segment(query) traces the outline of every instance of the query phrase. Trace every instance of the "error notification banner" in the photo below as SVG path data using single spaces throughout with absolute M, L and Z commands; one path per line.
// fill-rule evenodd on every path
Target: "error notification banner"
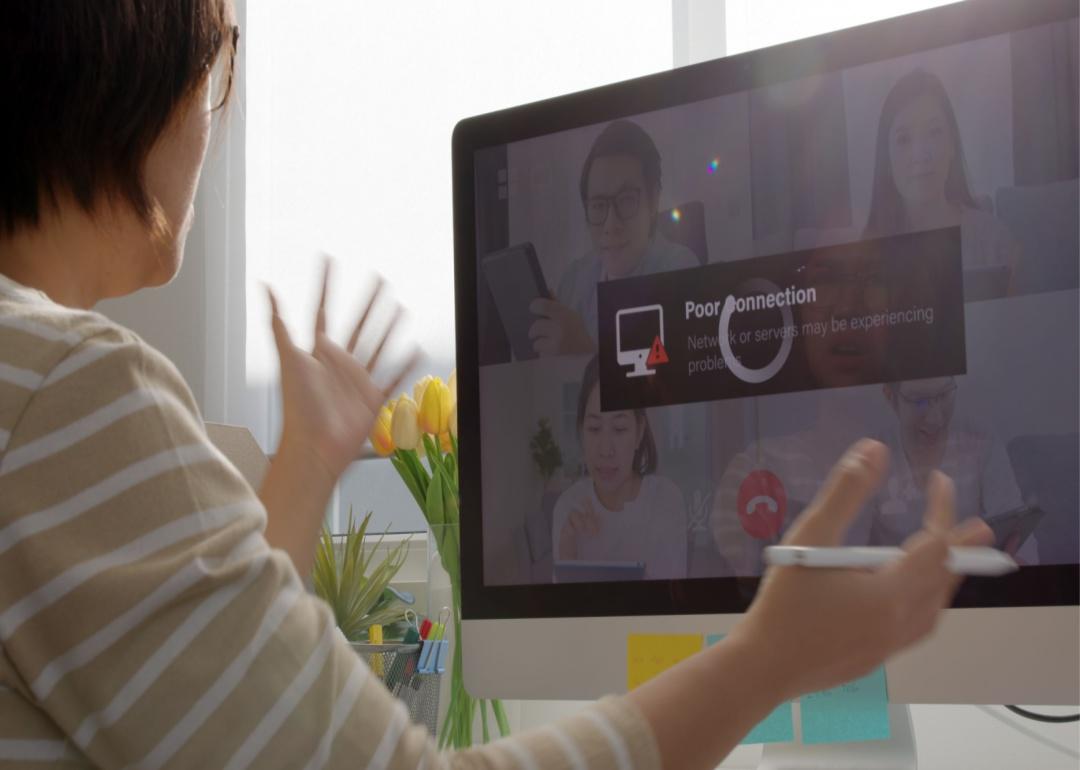
M 598 317 L 601 405 L 604 410 L 626 409 L 964 374 L 966 370 L 963 292 L 959 228 L 949 228 L 604 282 L 598 286 Z

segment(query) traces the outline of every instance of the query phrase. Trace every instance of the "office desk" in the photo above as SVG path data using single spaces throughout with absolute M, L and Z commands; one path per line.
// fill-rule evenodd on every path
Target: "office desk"
M 998 706 L 916 705 L 912 710 L 920 770 L 1077 770 L 1080 766 L 1080 724 L 1074 723 L 1058 725 L 1040 723 L 1022 718 Z M 584 704 L 571 701 L 514 701 L 506 703 L 514 731 L 543 725 L 571 714 Z M 756 770 L 761 751 L 761 746 L 741 746 L 719 766 L 724 769 Z M 1052 714 L 1076 713 L 1075 709 L 1048 707 L 1034 710 Z

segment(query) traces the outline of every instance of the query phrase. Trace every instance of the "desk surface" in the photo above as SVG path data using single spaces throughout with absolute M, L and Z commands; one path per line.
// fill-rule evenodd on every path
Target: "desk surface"
M 1080 723 L 1056 725 L 1039 723 L 1019 717 L 999 706 L 918 705 L 911 707 L 920 770 L 1077 770 L 1080 766 Z M 580 709 L 583 703 L 574 701 L 514 701 L 507 704 L 514 730 L 521 730 L 540 726 L 569 715 Z M 756 770 L 761 752 L 761 746 L 744 746 L 736 749 L 720 767 L 724 769 Z M 1057 707 L 1031 708 L 1050 714 L 1076 713 L 1076 709 Z
M 1080 723 L 1055 725 L 1040 723 L 1022 718 L 998 706 L 916 705 L 911 708 L 920 770 L 957 770 L 968 768 L 983 770 L 1077 770 L 1080 766 Z M 756 770 L 761 750 L 759 746 L 739 747 L 720 767 L 725 768 Z M 1052 714 L 1076 713 L 1076 709 L 1052 707 L 1036 710 Z

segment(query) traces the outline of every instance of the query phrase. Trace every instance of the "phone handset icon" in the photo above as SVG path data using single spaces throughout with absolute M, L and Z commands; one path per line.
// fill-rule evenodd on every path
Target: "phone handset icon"
M 748 516 L 757 514 L 759 505 L 765 505 L 769 512 L 774 514 L 778 512 L 779 506 L 776 500 L 770 496 L 762 495 L 758 495 L 749 500 L 746 505 L 745 512 Z
M 752 470 L 743 480 L 738 489 L 736 512 L 743 530 L 752 538 L 771 541 L 777 537 L 782 529 L 787 506 L 787 493 L 781 480 L 773 473 L 764 469 Z

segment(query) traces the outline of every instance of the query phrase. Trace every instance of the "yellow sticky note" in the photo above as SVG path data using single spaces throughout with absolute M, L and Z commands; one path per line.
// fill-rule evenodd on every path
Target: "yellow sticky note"
M 633 689 L 683 660 L 703 650 L 703 635 L 684 635 L 634 634 L 628 637 L 627 648 L 627 689 Z

